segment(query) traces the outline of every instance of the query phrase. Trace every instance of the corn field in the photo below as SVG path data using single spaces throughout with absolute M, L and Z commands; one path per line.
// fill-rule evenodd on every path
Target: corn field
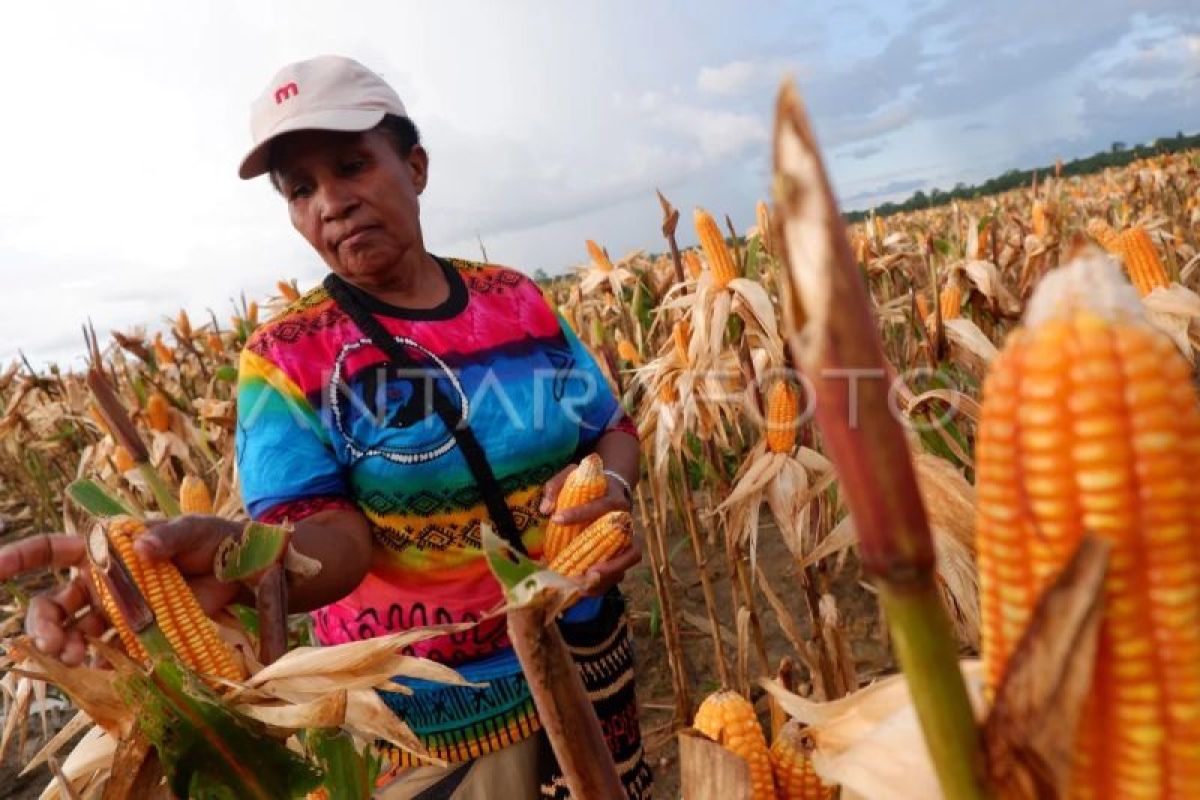
M 1200 456 L 1195 353 L 1200 344 L 1200 151 L 1157 157 L 1087 176 L 1045 175 L 1018 191 L 842 226 L 814 212 L 817 182 L 799 191 L 786 180 L 790 151 L 777 127 L 775 195 L 758 204 L 752 227 L 736 230 L 718 198 L 656 197 L 661 213 L 644 221 L 664 236 L 658 252 L 609 253 L 601 232 L 580 246 L 581 268 L 543 284 L 544 295 L 591 350 L 640 431 L 644 464 L 630 519 L 612 519 L 586 543 L 610 555 L 637 536 L 645 560 L 625 581 L 637 643 L 642 733 L 660 796 L 778 798 L 980 796 L 1067 796 L 1200 796 L 1200 496 L 1191 475 Z M 96 376 L 13 363 L 0 374 L 0 542 L 47 530 L 87 536 L 92 522 L 68 497 L 68 486 L 88 478 L 136 517 L 163 511 L 162 485 L 192 508 L 243 521 L 233 454 L 238 352 L 254 329 L 308 290 L 282 279 L 274 296 L 241 302 L 235 316 L 191 319 L 181 311 L 153 330 L 132 326 L 103 338 L 85 329 L 93 366 L 126 411 L 146 452 L 137 453 L 92 388 Z M 78 681 L 19 641 L 25 602 L 52 579 L 36 576 L 5 585 L 1 690 L 7 707 L 0 759 L 51 766 L 57 776 L 43 796 L 96 796 L 110 780 L 123 724 L 109 725 Z M 353 704 L 398 668 L 384 642 L 362 663 L 269 674 L 234 617 L 217 619 L 221 636 L 190 665 L 220 688 L 243 684 L 239 708 L 287 729 L 343 727 L 359 743 L 386 736 L 412 741 Z M 49 682 L 89 713 L 71 729 L 97 751 L 76 759 L 62 738 L 47 744 L 27 718 Z M 344 674 L 356 680 L 347 706 L 315 709 L 321 692 L 296 688 L 303 675 Z M 870 325 L 856 333 L 823 300 L 849 297 L 846 280 L 865 286 Z M 945 692 L 920 684 L 915 666 L 939 646 L 961 688 Z M 149 658 L 136 635 L 118 626 L 119 637 L 102 645 L 114 664 Z M 568 530 L 549 567 L 566 576 L 583 574 Z M 879 343 L 879 363 L 839 359 L 855 352 L 855 337 Z M 848 266 L 823 285 L 808 261 Z M 934 604 L 907 610 L 927 574 Z M 956 702 L 966 709 L 970 735 L 953 739 Z M 849 417 L 843 431 L 830 427 L 834 405 Z M 699 247 L 680 248 L 685 226 L 693 227 Z M 292 644 L 305 641 L 302 621 L 292 620 Z M 280 723 L 286 705 L 304 722 Z M 1056 748 L 1034 733 L 1062 733 Z M 189 639 L 167 634 L 182 656 Z M 863 399 L 883 385 L 878 408 Z M 1094 289 L 1102 308 L 1084 303 Z

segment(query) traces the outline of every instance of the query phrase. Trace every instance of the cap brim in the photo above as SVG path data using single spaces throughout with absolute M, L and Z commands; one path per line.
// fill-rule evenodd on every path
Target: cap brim
M 350 132 L 356 132 L 368 130 L 374 127 L 383 119 L 387 112 L 383 109 L 346 109 L 330 110 L 326 109 L 288 118 L 275 130 L 268 135 L 246 155 L 239 166 L 238 174 L 241 179 L 250 179 L 268 172 L 270 146 L 275 139 L 287 133 L 302 130 L 324 130 Z

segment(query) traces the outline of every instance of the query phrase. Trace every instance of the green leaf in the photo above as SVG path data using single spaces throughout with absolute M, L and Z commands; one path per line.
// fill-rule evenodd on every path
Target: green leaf
M 512 592 L 520 584 L 541 570 L 541 566 L 516 551 L 494 532 L 490 525 L 484 525 L 482 529 L 482 545 L 492 572 L 507 592 Z
M 218 579 L 225 582 L 240 581 L 253 581 L 269 568 L 279 563 L 283 557 L 291 537 L 291 530 L 287 527 L 256 522 L 251 522 L 246 525 L 240 540 L 226 539 L 219 548 L 214 563 L 214 573 Z
M 130 704 L 138 709 L 137 720 L 140 729 L 155 746 L 172 790 L 177 796 L 266 800 L 300 797 L 320 785 L 322 773 L 316 766 L 272 736 L 264 725 L 236 712 L 175 658 L 155 658 L 149 675 L 135 670 L 118 680 L 118 688 Z
M 237 368 L 231 365 L 223 365 L 216 370 L 214 374 L 216 379 L 228 383 L 236 383 L 237 379 Z
M 324 773 L 323 787 L 328 795 L 328 800 L 370 800 L 374 790 L 374 784 L 382 764 L 380 757 L 372 753 L 368 746 L 361 751 L 356 750 L 353 738 L 341 729 L 312 729 L 306 732 L 305 743 Z
M 242 604 L 236 604 L 227 605 L 227 609 L 236 617 L 239 624 L 242 627 L 254 637 L 258 638 L 259 632 L 259 618 L 256 610 Z
M 134 513 L 126 507 L 103 487 L 91 479 L 81 479 L 73 482 L 67 487 L 66 492 L 68 496 L 75 504 L 93 516 L 103 519 L 119 516 L 130 516 Z

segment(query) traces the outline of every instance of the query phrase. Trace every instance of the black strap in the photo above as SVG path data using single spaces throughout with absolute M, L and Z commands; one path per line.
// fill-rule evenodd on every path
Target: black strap
M 490 517 L 502 537 L 518 552 L 527 554 L 515 521 L 483 448 L 462 413 L 461 408 L 442 391 L 437 380 L 432 379 L 432 398 L 434 409 L 455 438 L 482 495 Z M 331 272 L 323 282 L 324 287 L 337 304 L 372 342 L 387 355 L 392 365 L 409 369 L 422 370 L 426 369 L 407 354 L 404 349 L 377 319 L 354 295 L 350 285 Z
M 472 759 L 454 768 L 436 782 L 412 797 L 412 800 L 449 800 L 466 778 L 474 762 Z

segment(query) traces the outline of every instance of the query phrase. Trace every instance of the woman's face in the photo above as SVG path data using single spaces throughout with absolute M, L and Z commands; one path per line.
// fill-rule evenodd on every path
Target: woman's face
M 292 224 L 317 251 L 335 274 L 363 286 L 386 285 L 413 253 L 424 254 L 419 218 L 419 196 L 426 186 L 428 161 L 425 151 L 417 144 L 406 159 L 399 155 L 390 135 L 378 129 L 360 133 L 321 131 L 300 131 L 283 136 L 272 148 L 272 168 L 281 191 L 287 201 Z

